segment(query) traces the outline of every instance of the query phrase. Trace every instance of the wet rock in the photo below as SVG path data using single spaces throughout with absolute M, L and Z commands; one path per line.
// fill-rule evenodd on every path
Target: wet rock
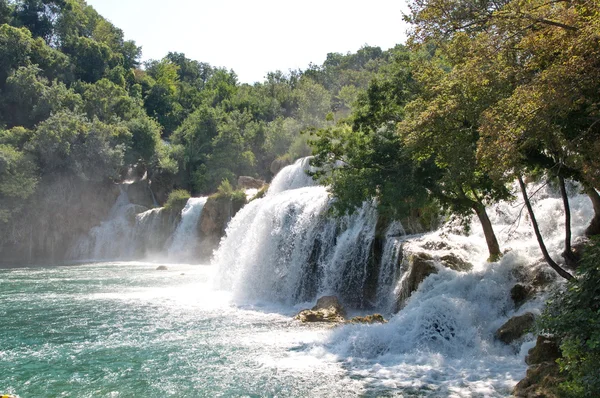
M 371 315 L 368 315 L 363 317 L 359 316 L 354 317 L 347 321 L 347 323 L 359 323 L 366 324 L 383 323 L 387 323 L 387 322 L 383 317 L 381 314 L 375 314 Z
M 161 265 L 157 267 L 156 270 L 163 271 L 169 270 L 168 269 L 168 267 L 164 265 Z
M 545 263 L 540 266 L 536 267 L 532 274 L 532 285 L 538 288 L 542 288 L 546 287 L 554 282 L 557 278 L 557 273 L 548 267 L 550 266 L 545 266 Z
M 428 250 L 448 250 L 451 248 L 450 247 L 446 242 L 442 241 L 427 241 L 422 247 Z
M 521 284 L 516 284 L 511 288 L 510 295 L 516 307 L 518 307 L 522 304 L 529 299 L 532 293 L 532 289 L 528 286 Z
M 529 312 L 522 315 L 514 317 L 510 319 L 503 325 L 499 328 L 495 334 L 496 339 L 500 340 L 506 344 L 509 344 L 518 339 L 527 333 L 529 329 L 533 327 L 535 320 L 535 315 Z
M 237 184 L 237 188 L 240 189 L 259 189 L 265 185 L 265 181 L 248 176 L 240 176 L 238 179 Z
M 516 385 L 513 391 L 513 396 L 521 398 L 557 398 L 558 396 L 555 391 L 558 384 L 565 380 L 561 375 L 558 364 L 551 362 L 544 362 L 542 363 L 533 365 L 528 368 L 525 378 Z
M 336 296 L 324 296 L 319 298 L 315 306 L 311 310 L 307 309 L 302 311 L 293 318 L 303 322 L 333 322 L 335 323 L 344 322 L 345 318 L 345 310 L 339 301 Z
M 550 362 L 554 363 L 557 359 L 561 357 L 561 352 L 557 341 L 551 338 L 543 336 L 538 336 L 537 341 L 535 346 L 528 351 L 528 354 L 525 359 L 525 362 L 529 365 L 539 364 L 545 362 Z
M 438 272 L 434 258 L 430 255 L 426 253 L 418 252 L 409 255 L 406 260 L 407 273 L 401 282 L 400 293 L 399 293 L 396 305 L 396 312 L 403 308 L 410 296 L 417 290 L 419 285 L 430 275 Z
M 470 263 L 464 260 L 458 256 L 452 253 L 440 257 L 440 262 L 446 267 L 456 271 L 463 272 L 467 272 L 473 269 L 473 265 Z

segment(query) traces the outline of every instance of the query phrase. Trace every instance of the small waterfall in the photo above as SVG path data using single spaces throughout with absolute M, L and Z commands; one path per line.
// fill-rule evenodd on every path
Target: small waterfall
M 399 279 L 402 271 L 401 267 L 402 255 L 402 245 L 406 237 L 406 233 L 401 223 L 397 221 L 393 221 L 388 227 L 385 234 L 384 248 L 382 253 L 377 286 L 377 299 L 378 297 L 377 307 L 392 312 L 395 306 L 396 296 L 394 287 Z
M 181 212 L 181 220 L 176 229 L 172 239 L 172 242 L 168 249 L 168 258 L 173 261 L 184 262 L 194 261 L 197 257 L 197 252 L 200 244 L 197 225 L 199 221 L 203 208 L 208 198 L 202 197 L 200 198 L 190 198 Z
M 190 198 L 182 211 L 180 216 L 163 208 L 156 208 L 148 210 L 142 206 L 130 203 L 126 190 L 122 189 L 120 195 L 110 211 L 109 217 L 98 226 L 94 227 L 85 235 L 79 238 L 75 245 L 70 250 L 68 257 L 73 260 L 129 260 L 154 258 L 158 259 L 167 257 L 169 261 L 181 261 L 192 262 L 197 259 L 195 255 L 199 244 L 197 226 L 202 210 L 207 198 Z

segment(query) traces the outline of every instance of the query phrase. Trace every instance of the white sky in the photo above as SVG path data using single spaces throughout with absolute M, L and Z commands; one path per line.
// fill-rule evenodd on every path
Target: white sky
M 371 0 L 367 1 L 345 0 L 306 0 L 295 2 L 274 0 L 87 0 L 98 12 L 124 31 L 126 39 L 133 40 L 143 48 L 143 60 L 163 58 L 169 51 L 184 53 L 189 58 L 234 70 L 237 74 L 240 82 L 250 83 L 262 81 L 267 72 L 276 70 L 305 69 L 310 62 L 321 64 L 329 52 L 354 52 L 364 45 L 378 46 L 385 50 L 405 41 L 407 26 L 402 20 L 402 10 L 406 10 L 405 0 Z

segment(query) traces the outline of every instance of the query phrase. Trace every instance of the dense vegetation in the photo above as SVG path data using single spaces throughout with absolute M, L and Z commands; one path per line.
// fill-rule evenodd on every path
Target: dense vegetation
M 147 175 L 158 202 L 164 205 L 171 191 L 182 189 L 197 195 L 212 193 L 225 179 L 233 185 L 241 174 L 269 180 L 276 171 L 296 158 L 310 154 L 306 136 L 300 133 L 308 128 L 323 128 L 348 115 L 359 90 L 365 89 L 376 72 L 388 62 L 395 50 L 385 52 L 376 47 L 364 47 L 355 54 L 329 54 L 323 66 L 312 65 L 307 71 L 269 72 L 264 82 L 251 85 L 239 83 L 234 72 L 189 59 L 179 53 L 169 53 L 162 59 L 140 64 L 141 48 L 131 41 L 124 41 L 123 33 L 82 0 L 0 0 L 0 252 L 42 233 L 51 225 L 63 225 L 81 197 L 75 193 L 97 185 L 123 181 L 128 174 Z M 63 214 L 58 221 L 50 214 Z
M 349 117 L 317 131 L 313 141 L 316 156 L 314 163 L 325 169 L 315 175 L 329 183 L 340 213 L 351 211 L 366 199 L 377 196 L 380 209 L 397 217 L 424 208 L 434 201 L 450 212 L 463 216 L 477 215 L 485 233 L 491 260 L 498 258 L 502 252 L 486 212 L 486 206 L 502 199 L 521 196 L 546 261 L 557 273 L 570 281 L 568 293 L 554 300 L 546 330 L 560 337 L 563 353 L 562 368 L 572 373 L 564 390 L 576 396 L 598 396 L 598 286 L 600 282 L 597 243 L 581 261 L 571 248 L 570 211 L 565 180 L 575 180 L 592 201 L 596 215 L 586 232 L 589 237 L 600 233 L 599 160 L 600 128 L 600 4 L 596 1 L 504 0 L 500 1 L 442 0 L 412 0 L 406 20 L 412 24 L 409 46 L 376 74 L 366 91 L 359 94 L 357 105 Z M 538 228 L 524 176 L 545 179 L 559 187 L 564 202 L 565 230 L 563 261 L 551 258 Z M 566 268 L 580 268 L 575 278 Z M 515 179 L 519 184 L 516 192 L 511 189 Z
M 541 176 L 557 184 L 563 194 L 566 224 L 563 263 L 574 268 L 580 261 L 571 248 L 569 205 L 564 180 L 576 181 L 592 200 L 596 214 L 586 234 L 600 234 L 600 23 L 600 6 L 597 1 L 489 0 L 412 0 L 406 20 L 414 26 L 408 43 L 386 51 L 367 46 L 352 54 L 329 54 L 323 65 L 311 65 L 306 71 L 270 72 L 262 83 L 240 84 L 232 71 L 189 59 L 182 53 L 169 53 L 162 59 L 140 64 L 141 50 L 134 42 L 124 40 L 123 33 L 82 0 L 0 0 L 0 254 L 28 239 L 30 248 L 43 241 L 51 225 L 68 225 L 73 203 L 82 201 L 80 192 L 96 192 L 125 179 L 128 174 L 145 175 L 160 204 L 172 205 L 184 201 L 191 194 L 233 195 L 237 177 L 244 174 L 269 180 L 280 167 L 312 151 L 321 170 L 314 176 L 329 184 L 339 214 L 349 212 L 375 196 L 382 215 L 392 218 L 416 216 L 427 221 L 441 208 L 467 219 L 474 214 L 481 220 L 491 259 L 497 259 L 502 252 L 485 207 L 499 200 L 518 196 L 510 184 L 516 179 L 546 261 L 562 276 L 571 280 L 571 301 L 557 301 L 549 328 L 563 338 L 566 368 L 574 369 L 570 389 L 589 394 L 598 385 L 587 382 L 588 370 L 597 368 L 597 356 L 580 356 L 598 337 L 565 333 L 570 303 L 580 303 L 598 282 L 597 251 L 591 250 L 576 278 L 550 256 L 536 227 L 524 176 Z

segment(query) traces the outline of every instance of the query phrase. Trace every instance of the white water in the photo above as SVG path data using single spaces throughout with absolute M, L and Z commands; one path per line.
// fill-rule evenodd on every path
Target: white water
M 240 211 L 231 221 L 213 261 L 220 270 L 218 283 L 221 288 L 233 290 L 235 297 L 241 300 L 249 299 L 290 304 L 313 300 L 316 295 L 335 294 L 358 306 L 363 306 L 367 299 L 362 291 L 367 275 L 367 265 L 377 219 L 375 209 L 367 204 L 354 215 L 337 220 L 325 216 L 331 202 L 325 187 L 315 185 L 305 172 L 309 166 L 306 157 L 285 168 L 276 176 L 264 198 L 254 200 Z
M 173 236 L 171 245 L 168 249 L 168 259 L 178 262 L 193 262 L 196 258 L 200 242 L 198 231 L 198 224 L 203 209 L 208 197 L 201 197 L 199 198 L 190 198 L 181 212 L 181 220 Z
M 201 259 L 196 258 L 197 249 L 200 243 L 197 231 L 197 225 L 207 198 L 190 198 L 181 212 L 181 216 L 177 217 L 161 208 L 147 210 L 143 207 L 130 203 L 126 191 L 122 190 L 107 219 L 80 238 L 70 250 L 68 257 L 73 260 L 85 261 L 148 259 L 167 260 L 171 262 L 197 262 Z
M 394 223 L 387 229 L 379 270 L 375 309 L 391 317 L 389 323 L 382 325 L 348 325 L 334 329 L 324 340 L 305 346 L 305 353 L 318 358 L 333 355 L 341 362 L 352 378 L 364 382 L 370 395 L 410 394 L 450 397 L 476 397 L 507 396 L 512 388 L 525 374 L 524 356 L 532 344 L 533 336 L 529 335 L 510 346 L 494 341 L 494 332 L 511 317 L 529 311 L 539 315 L 547 292 L 539 291 L 537 297 L 516 309 L 508 292 L 517 281 L 516 277 L 537 270 L 554 278 L 553 272 L 544 264 L 530 224 L 522 209 L 522 202 L 501 203 L 487 210 L 505 254 L 499 262 L 487 263 L 488 252 L 480 224 L 473 218 L 469 234 L 464 234 L 458 222 L 450 222 L 438 231 L 418 236 L 404 236 L 402 226 Z M 218 287 L 233 291 L 233 299 L 240 304 L 274 302 L 297 308 L 308 305 L 322 294 L 336 294 L 347 304 L 359 306 L 370 303 L 365 295 L 369 250 L 375 231 L 377 213 L 367 204 L 353 216 L 336 221 L 325 216 L 330 202 L 325 187 L 314 186 L 302 187 L 303 172 L 307 167 L 307 161 L 303 160 L 283 170 L 274 180 L 266 197 L 253 202 L 233 218 L 212 264 L 218 265 Z M 407 267 L 406 258 L 411 253 L 428 253 L 436 259 L 451 253 L 474 265 L 471 272 L 457 272 L 437 264 L 439 272 L 427 278 L 397 315 L 390 314 Z M 533 198 L 534 210 L 553 259 L 559 260 L 563 242 L 564 224 L 562 201 L 553 189 L 538 186 L 529 188 L 530 194 L 540 189 Z M 586 196 L 573 192 L 571 196 L 573 236 L 581 235 L 593 215 L 591 204 Z

